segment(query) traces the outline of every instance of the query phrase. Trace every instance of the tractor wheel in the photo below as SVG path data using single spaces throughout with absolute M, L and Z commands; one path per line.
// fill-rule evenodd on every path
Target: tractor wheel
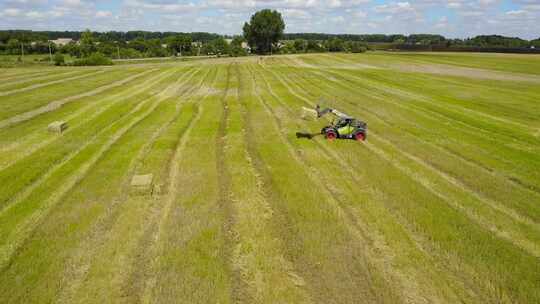
M 354 135 L 354 139 L 357 141 L 365 141 L 365 134 L 361 132 L 359 132 Z
M 335 140 L 337 137 L 337 135 L 335 131 L 330 129 L 331 130 L 326 130 L 325 134 L 325 138 L 329 140 Z

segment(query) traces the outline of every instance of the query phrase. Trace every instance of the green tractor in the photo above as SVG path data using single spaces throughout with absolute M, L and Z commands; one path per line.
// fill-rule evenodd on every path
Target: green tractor
M 318 119 L 330 113 L 336 116 L 337 120 L 333 120 L 331 124 L 325 127 L 321 130 L 321 134 L 325 136 L 325 138 L 329 140 L 333 140 L 337 138 L 342 139 L 351 139 L 359 141 L 365 141 L 367 137 L 367 123 L 364 122 L 338 111 L 334 109 L 328 108 L 321 110 L 320 106 L 317 105 L 316 110 Z
M 315 110 L 303 107 L 303 111 L 302 118 L 306 119 L 309 118 L 320 118 L 328 114 L 332 114 L 338 119 L 334 119 L 331 124 L 323 128 L 320 133 L 314 133 L 316 134 L 296 132 L 297 138 L 307 138 L 311 139 L 316 136 L 323 135 L 327 140 L 344 139 L 351 139 L 359 141 L 365 141 L 367 137 L 367 123 L 366 123 L 334 109 L 329 108 L 321 109 L 318 104 L 315 109 Z

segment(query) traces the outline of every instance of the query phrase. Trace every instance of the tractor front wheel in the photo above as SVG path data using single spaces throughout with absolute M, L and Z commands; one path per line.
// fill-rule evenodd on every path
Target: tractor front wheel
M 354 139 L 357 141 L 365 141 L 365 134 L 361 132 L 359 132 L 354 135 Z

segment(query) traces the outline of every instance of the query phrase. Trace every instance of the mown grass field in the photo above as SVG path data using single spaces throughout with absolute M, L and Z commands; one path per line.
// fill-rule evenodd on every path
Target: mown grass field
M 540 56 L 474 54 L 369 53 L 238 58 L 86 68 L 26 68 L 0 69 L 0 303 L 540 303 L 540 74 Z M 322 103 L 369 122 L 367 142 L 296 139 L 295 132 L 318 132 L 329 120 L 310 121 L 301 119 L 302 107 L 312 107 Z M 153 174 L 153 193 L 134 192 L 130 185 L 133 175 Z M 59 120 L 67 121 L 70 127 L 61 135 L 47 132 L 48 123 Z

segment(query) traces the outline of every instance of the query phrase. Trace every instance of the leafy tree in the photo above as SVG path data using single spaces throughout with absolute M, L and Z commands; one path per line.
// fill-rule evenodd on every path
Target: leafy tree
M 130 48 L 121 48 L 120 51 L 120 57 L 123 58 L 131 59 L 132 58 L 142 58 L 143 56 L 144 55 L 140 52 L 134 49 Z
M 348 41 L 345 43 L 345 47 L 348 52 L 355 53 L 361 53 L 366 52 L 368 47 L 366 43 L 358 41 Z
M 307 52 L 307 50 L 308 42 L 304 39 L 295 39 L 294 42 L 294 49 L 295 49 L 297 53 L 303 53 Z
M 63 46 L 60 50 L 61 53 L 68 54 L 72 56 L 73 57 L 81 57 L 82 55 L 82 53 L 81 46 L 80 46 L 73 42 L 70 42 L 70 43 Z
M 113 64 L 112 60 L 104 55 L 104 54 L 96 52 L 97 53 L 92 53 L 90 56 L 77 60 L 73 63 L 73 65 L 78 66 L 92 66 L 109 65 L 113 65 Z
M 210 42 L 214 51 L 218 56 L 222 55 L 229 54 L 229 45 L 225 40 L 224 38 L 218 38 Z
M 87 29 L 87 30 L 83 32 L 81 36 L 80 43 L 81 54 L 83 57 L 87 57 L 91 54 L 96 51 L 95 41 L 93 35 L 91 31 Z
M 147 43 L 143 38 L 140 37 L 132 41 L 130 41 L 129 46 L 129 47 L 134 49 L 142 53 L 146 52 L 148 48 Z
M 344 41 L 338 38 L 334 38 L 331 40 L 326 41 L 326 49 L 331 52 L 341 52 L 345 50 L 345 46 Z
M 258 12 L 253 15 L 249 23 L 245 22 L 243 29 L 244 37 L 252 49 L 259 54 L 267 54 L 272 52 L 273 45 L 279 41 L 283 35 L 285 24 L 281 14 L 274 10 L 265 9 Z
M 17 39 L 10 39 L 7 43 L 6 47 L 6 51 L 10 54 L 14 55 L 22 53 L 21 52 L 21 42 Z
M 324 49 L 319 41 L 311 40 L 309 40 L 307 46 L 307 51 L 310 52 L 320 52 L 324 51 Z
M 285 41 L 283 45 L 280 49 L 280 53 L 283 54 L 294 54 L 298 52 L 295 47 L 295 45 L 294 41 Z
M 64 55 L 60 53 L 56 53 L 54 57 L 54 63 L 57 67 L 58 66 L 64 65 L 65 61 Z
M 117 57 L 117 49 L 115 45 L 112 42 L 108 41 L 102 41 L 104 42 L 100 42 L 96 47 L 97 52 L 99 52 L 104 54 L 109 57 Z
M 201 54 L 206 55 L 215 55 L 216 53 L 214 46 L 212 43 L 208 42 L 203 44 L 201 50 Z
M 166 43 L 168 48 L 174 56 L 175 55 L 180 54 L 185 56 L 188 55 L 192 55 L 193 51 L 192 45 L 193 41 L 190 35 L 177 35 L 175 36 L 171 36 L 167 38 L 166 39 Z
M 236 36 L 233 40 L 230 45 L 230 55 L 234 57 L 245 56 L 247 56 L 247 52 L 242 46 L 242 44 L 245 42 L 242 36 Z

